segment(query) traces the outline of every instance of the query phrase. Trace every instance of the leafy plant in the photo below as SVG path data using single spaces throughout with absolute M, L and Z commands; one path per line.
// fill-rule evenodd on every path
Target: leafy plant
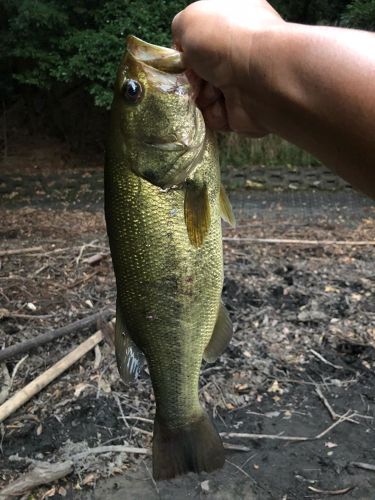
M 366 30 L 375 31 L 375 0 L 354 0 L 347 8 L 344 14 L 342 15 L 341 24 L 346 27 L 362 29 Z

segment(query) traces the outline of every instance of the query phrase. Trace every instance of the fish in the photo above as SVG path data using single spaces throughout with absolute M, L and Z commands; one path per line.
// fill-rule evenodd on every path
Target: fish
M 152 447 L 153 477 L 158 480 L 171 478 L 189 472 L 211 471 L 222 467 L 225 459 L 223 446 L 218 433 L 198 398 L 199 377 L 202 360 L 213 362 L 223 353 L 232 336 L 232 324 L 221 298 L 223 282 L 222 218 L 234 225 L 234 216 L 229 200 L 221 183 L 217 142 L 214 133 L 206 128 L 204 119 L 194 100 L 196 91 L 187 78 L 181 53 L 176 50 L 151 44 L 130 35 L 115 79 L 105 158 L 105 213 L 108 236 L 117 289 L 115 340 L 115 351 L 119 372 L 124 382 L 137 378 L 146 360 L 151 378 L 156 404 Z

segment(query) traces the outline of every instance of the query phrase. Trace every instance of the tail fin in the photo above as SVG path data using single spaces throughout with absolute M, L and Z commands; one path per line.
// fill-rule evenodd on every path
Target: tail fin
M 224 450 L 221 440 L 215 428 L 206 414 L 204 414 L 197 420 L 188 424 L 182 428 L 171 430 L 161 423 L 156 415 L 154 426 L 153 451 L 153 475 L 155 479 L 169 479 L 182 474 L 192 471 L 198 473 L 202 471 L 209 472 L 222 467 L 225 461 Z

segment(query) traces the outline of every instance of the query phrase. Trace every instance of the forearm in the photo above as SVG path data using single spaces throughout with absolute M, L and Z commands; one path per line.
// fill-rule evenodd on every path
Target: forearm
M 248 64 L 248 78 L 256 91 L 246 96 L 245 106 L 255 110 L 264 128 L 307 150 L 333 169 L 355 186 L 375 198 L 375 34 L 352 30 L 287 24 L 268 33 L 259 33 L 253 42 L 252 58 Z M 257 83 L 254 87 L 254 74 Z M 259 57 L 253 57 L 257 51 Z

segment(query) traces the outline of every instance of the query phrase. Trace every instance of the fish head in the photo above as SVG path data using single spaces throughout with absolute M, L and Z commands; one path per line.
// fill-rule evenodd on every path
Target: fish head
M 112 127 L 115 127 L 117 139 L 121 144 L 131 170 L 137 175 L 157 186 L 164 188 L 180 185 L 192 174 L 201 157 L 205 140 L 205 126 L 203 116 L 194 101 L 194 91 L 185 74 L 180 51 L 150 44 L 130 35 L 127 40 L 127 49 L 117 74 L 112 105 Z

